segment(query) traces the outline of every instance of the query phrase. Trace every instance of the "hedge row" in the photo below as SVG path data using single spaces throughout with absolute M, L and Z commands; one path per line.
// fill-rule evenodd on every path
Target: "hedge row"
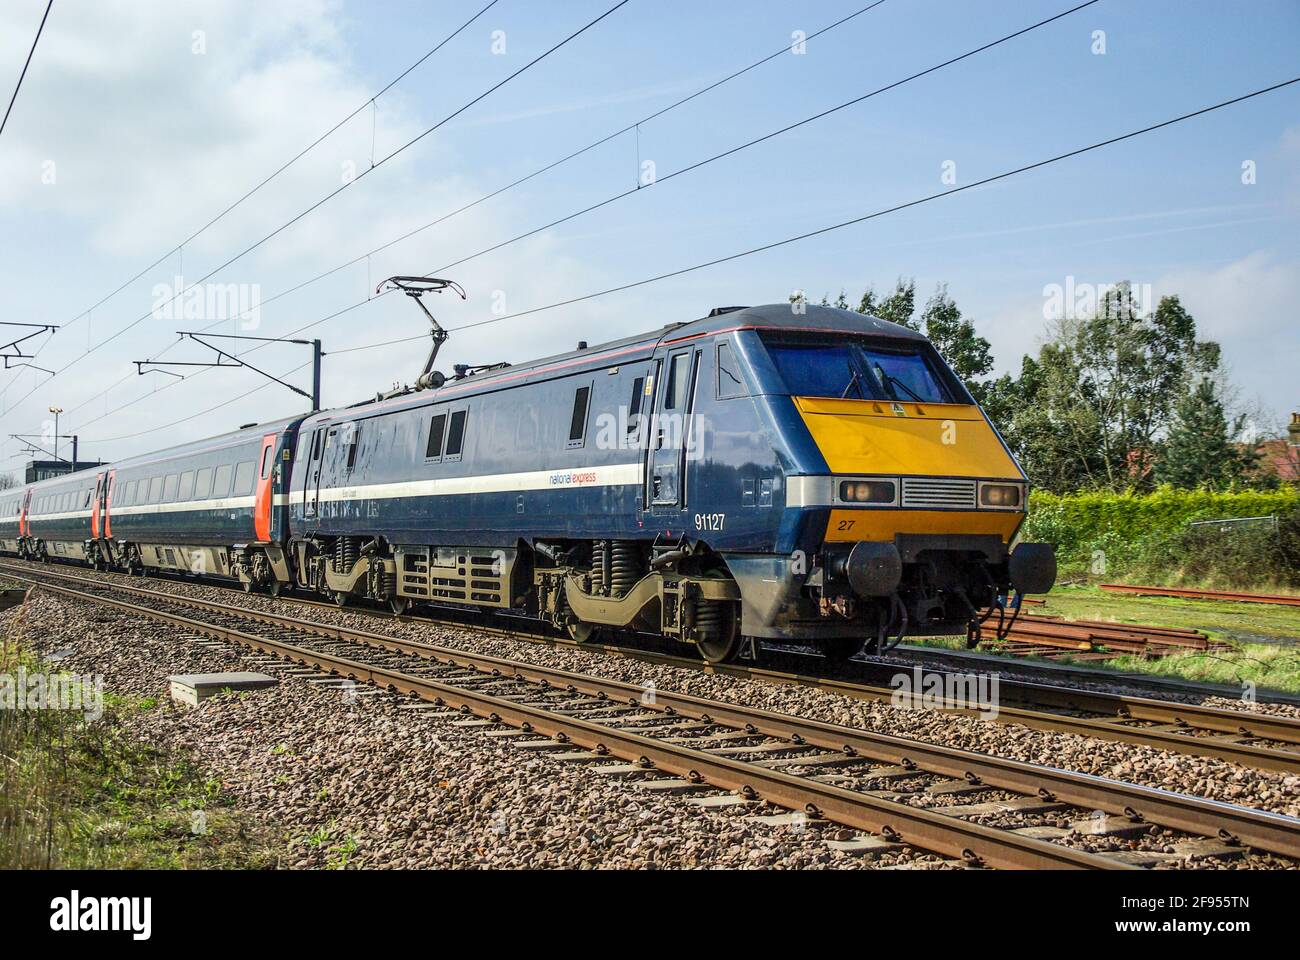
M 1149 493 L 1082 492 L 1060 495 L 1035 490 L 1031 496 L 1029 513 L 1023 532 L 1024 539 L 1054 543 L 1060 552 L 1068 555 L 1102 543 L 1135 545 L 1140 541 L 1177 532 L 1190 521 L 1291 514 L 1300 511 L 1300 487 L 1290 486 L 1276 490 L 1224 492 L 1204 490 L 1181 490 L 1166 486 Z

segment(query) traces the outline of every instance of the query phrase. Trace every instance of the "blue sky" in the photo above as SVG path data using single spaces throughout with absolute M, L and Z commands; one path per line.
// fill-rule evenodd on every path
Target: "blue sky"
M 86 309 L 163 254 L 369 97 L 486 2 L 98 3 L 58 0 L 0 147 L 0 268 L 6 320 L 65 324 L 32 362 L 60 375 L 25 369 L 0 372 L 0 433 L 39 433 L 55 404 L 89 456 L 119 457 L 301 410 L 301 399 L 246 372 L 134 376 L 132 359 L 205 359 L 196 344 L 174 345 L 176 330 L 207 324 L 150 317 L 80 360 L 81 354 L 151 310 L 159 283 L 192 282 L 340 185 L 344 165 L 386 154 L 611 6 L 614 0 L 503 1 L 389 92 L 212 229 L 86 317 Z M 1183 297 L 1207 335 L 1222 341 L 1240 402 L 1266 431 L 1299 404 L 1300 344 L 1293 313 L 1300 286 L 1300 85 L 1148 137 L 802 243 L 646 287 L 452 335 L 440 365 L 522 359 L 702 315 L 713 305 L 782 301 L 798 288 L 817 298 L 914 277 L 923 296 L 943 281 L 1008 369 L 1042 342 L 1046 286 L 1128 280 Z M 962 184 L 1300 74 L 1300 7 L 1292 2 L 1102 2 L 969 60 L 449 271 L 470 296 L 431 304 L 448 327 L 516 312 L 704 261 L 942 190 L 945 163 Z M 865 5 L 866 1 L 794 3 L 635 1 L 213 278 L 272 296 L 598 139 Z M 385 275 L 426 272 L 629 188 L 647 159 L 661 176 L 1069 8 L 1070 2 L 891 1 L 661 118 L 552 172 L 260 310 L 253 333 L 274 337 L 362 300 Z M 349 403 L 418 374 L 423 343 L 326 356 L 325 403 Z M 387 296 L 313 328 L 329 352 L 421 333 L 424 321 L 404 298 Z M 0 77 L 7 96 L 45 4 L 11 0 L 0 13 Z M 273 346 L 253 361 L 280 374 L 307 359 L 297 347 Z M 21 445 L 0 446 L 0 473 L 22 467 Z M 1243 162 L 1253 161 L 1256 183 L 1242 183 Z M 505 53 L 492 52 L 493 31 L 504 31 Z

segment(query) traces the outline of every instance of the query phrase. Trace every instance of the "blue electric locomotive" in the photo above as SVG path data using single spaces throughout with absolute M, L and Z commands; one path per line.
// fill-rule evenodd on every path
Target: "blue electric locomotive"
M 912 330 L 845 310 L 785 304 L 716 310 L 705 319 L 525 364 L 491 368 L 424 390 L 308 417 L 300 427 L 290 499 L 290 561 L 299 585 L 337 598 L 370 597 L 402 610 L 413 601 L 513 609 L 550 620 L 581 640 L 600 627 L 644 629 L 694 644 L 710 661 L 733 657 L 742 636 L 808 642 L 837 657 L 903 632 L 958 631 L 1012 590 L 1044 592 L 1055 578 L 1051 552 L 1029 545 L 1009 549 L 1026 511 L 1027 480 L 979 407 L 925 338 Z

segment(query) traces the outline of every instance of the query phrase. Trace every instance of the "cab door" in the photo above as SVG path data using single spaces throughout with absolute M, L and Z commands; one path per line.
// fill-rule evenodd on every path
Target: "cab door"
M 111 539 L 111 505 L 115 484 L 115 468 L 107 472 L 104 485 L 103 496 L 103 536 L 105 540 Z
M 685 461 L 696 378 L 698 374 L 698 354 L 692 347 L 670 353 L 656 389 L 656 403 L 651 421 L 650 450 L 648 459 L 647 498 L 653 513 L 683 508 L 684 504 Z
M 91 516 L 91 539 L 100 539 L 100 524 L 105 486 L 105 472 L 99 472 L 96 477 Z
M 313 432 L 306 467 L 303 471 L 304 509 L 304 518 L 316 518 L 318 514 L 319 490 L 325 430 L 325 426 L 317 426 Z

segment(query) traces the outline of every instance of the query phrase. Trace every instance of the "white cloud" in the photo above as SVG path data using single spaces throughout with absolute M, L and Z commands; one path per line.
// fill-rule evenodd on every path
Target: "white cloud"
M 0 156 L 0 233 L 29 234 L 33 224 L 54 223 L 94 242 L 82 251 L 107 278 L 72 286 L 45 300 L 58 323 L 188 235 L 372 95 L 349 60 L 337 4 L 327 0 L 233 1 L 199 7 L 121 1 L 90 4 L 51 19 Z M 264 382 L 249 372 L 208 373 L 174 385 L 163 375 L 135 378 L 130 360 L 156 356 L 182 324 L 150 319 L 9 410 L 42 376 L 28 371 L 3 378 L 5 433 L 34 428 L 54 401 L 71 411 L 62 427 L 80 433 L 89 456 L 121 457 L 297 410 L 303 403 L 278 386 L 244 397 Z M 501 185 L 473 173 L 459 176 L 454 137 L 436 134 L 360 179 L 326 205 L 212 280 L 259 284 L 263 299 L 370 250 Z M 263 307 L 258 335 L 278 336 L 362 299 L 385 276 L 423 272 L 512 235 L 533 218 L 525 195 L 477 208 L 319 283 Z M 371 162 L 371 118 L 369 108 L 184 251 L 184 279 L 190 283 L 341 185 L 341 161 L 353 160 L 362 174 Z M 492 291 L 504 290 L 510 313 L 604 285 L 598 271 L 562 255 L 544 233 L 452 272 L 472 294 L 467 304 L 444 297 L 429 304 L 447 327 L 491 317 Z M 518 361 L 552 352 L 583 335 L 596 342 L 610 330 L 593 304 L 454 335 L 438 363 L 448 373 L 452 362 Z M 419 342 L 326 358 L 325 403 L 350 403 L 418 375 L 427 344 Z M 149 309 L 153 284 L 170 283 L 180 258 L 172 257 L 97 313 L 51 339 L 38 363 L 56 370 Z M 424 333 L 428 324 L 403 297 L 388 297 L 302 335 L 322 337 L 327 350 Z M 413 137 L 453 104 L 416 97 L 420 76 L 381 99 L 377 133 L 379 157 Z M 30 4 L 5 4 L 0 12 L 0 73 L 21 55 L 11 37 L 31 38 Z M 101 446 L 92 440 L 127 435 L 196 413 L 232 396 L 237 403 L 165 431 Z M 306 359 L 300 348 L 276 346 L 259 353 L 256 365 L 278 374 Z M 196 344 L 170 348 L 166 359 L 210 360 Z M 0 283 L 30 285 L 7 258 L 0 258 Z M 40 185 L 41 164 L 50 157 L 58 163 L 57 185 Z M 159 387 L 166 389 L 107 418 L 103 413 Z M 191 53 L 193 30 L 206 30 L 207 54 Z M 78 406 L 121 379 L 107 398 Z M 306 385 L 307 370 L 289 379 Z M 73 277 L 85 265 L 66 264 Z
M 1220 342 L 1232 377 L 1244 400 L 1259 402 L 1275 419 L 1292 410 L 1300 410 L 1300 389 L 1295 372 L 1300 369 L 1300 337 L 1297 333 L 1297 304 L 1300 300 L 1300 261 L 1284 259 L 1270 252 L 1255 252 L 1216 269 L 1192 269 L 1173 271 L 1155 281 L 1157 296 L 1176 292 L 1197 321 L 1201 336 Z

